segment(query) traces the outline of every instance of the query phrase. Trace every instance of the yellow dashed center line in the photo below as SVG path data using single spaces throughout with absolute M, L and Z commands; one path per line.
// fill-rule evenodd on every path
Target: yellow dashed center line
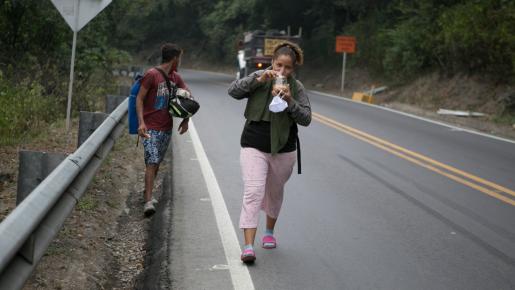
M 338 122 L 332 119 L 316 113 L 312 113 L 313 119 L 319 122 L 356 138 L 399 157 L 425 168 L 448 178 L 457 182 L 484 193 L 488 195 L 511 205 L 515 207 L 515 199 L 500 193 L 504 193 L 515 197 L 515 191 L 461 170 L 440 162 L 418 153 L 389 142 L 364 132 Z

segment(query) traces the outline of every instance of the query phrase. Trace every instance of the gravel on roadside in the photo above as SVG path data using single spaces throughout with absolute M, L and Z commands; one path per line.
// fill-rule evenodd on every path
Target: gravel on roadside
M 134 289 L 143 272 L 146 253 L 146 245 L 150 220 L 143 215 L 143 187 L 144 167 L 142 146 L 136 147 L 136 138 L 125 133 L 116 141 L 114 148 L 66 221 L 63 227 L 42 258 L 23 289 L 27 290 L 40 289 Z M 15 207 L 18 162 L 18 149 L 26 149 L 50 152 L 73 152 L 75 144 L 65 144 L 66 132 L 61 123 L 49 128 L 44 137 L 39 137 L 28 144 L 16 147 L 0 147 L 0 156 L 3 160 L 0 169 L 0 221 Z M 157 178 L 156 191 L 159 191 L 161 178 Z M 76 141 L 76 129 L 70 138 Z M 77 128 L 77 119 L 71 128 Z

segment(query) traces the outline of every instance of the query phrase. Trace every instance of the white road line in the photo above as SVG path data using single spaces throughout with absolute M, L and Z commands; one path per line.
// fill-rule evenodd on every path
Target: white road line
M 228 265 L 234 289 L 247 289 L 252 290 L 254 287 L 248 268 L 241 262 L 240 257 L 241 249 L 239 245 L 236 233 L 233 226 L 217 180 L 203 147 L 195 127 L 192 121 L 190 121 L 189 128 L 189 133 L 193 142 L 194 148 L 200 164 L 202 173 L 204 177 L 211 200 L 218 228 Z
M 335 99 L 352 102 L 384 110 L 388 111 L 413 118 L 435 124 L 457 130 L 469 133 L 474 134 L 493 139 L 510 143 L 515 144 L 515 140 L 508 139 L 477 131 L 470 129 L 455 126 L 445 123 L 414 115 L 400 111 L 385 107 L 361 102 L 356 102 L 350 99 L 345 98 L 326 93 L 313 90 L 307 90 L 310 92 Z M 224 73 L 201 71 L 202 72 L 209 74 L 221 76 L 233 76 Z
M 353 100 L 337 96 L 322 92 L 311 90 L 307 91 L 309 92 L 336 99 L 344 101 L 351 102 L 384 110 L 406 116 L 416 119 L 439 125 L 456 130 L 478 135 L 489 138 L 495 139 L 497 140 L 515 144 L 515 140 L 512 140 L 492 135 L 484 133 L 469 129 L 459 127 L 455 126 L 445 123 L 414 115 L 400 111 L 385 107 L 377 105 L 360 102 L 353 101 Z

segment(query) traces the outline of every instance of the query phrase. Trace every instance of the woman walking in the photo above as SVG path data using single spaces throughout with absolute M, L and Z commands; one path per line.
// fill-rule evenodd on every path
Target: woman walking
M 229 95 L 239 100 L 248 98 L 245 113 L 246 122 L 241 137 L 241 145 L 240 160 L 244 185 L 244 194 L 239 226 L 244 232 L 245 245 L 240 259 L 246 263 L 254 262 L 256 258 L 253 246 L 256 234 L 260 209 L 264 210 L 267 216 L 265 234 L 262 241 L 262 247 L 266 249 L 273 249 L 278 245 L 274 235 L 274 231 L 283 200 L 284 185 L 290 177 L 296 160 L 297 140 L 297 125 L 308 126 L 311 121 L 311 110 L 309 100 L 302 83 L 294 78 L 294 70 L 303 63 L 303 51 L 295 44 L 285 41 L 274 48 L 272 66 L 264 70 L 256 71 L 248 76 L 233 82 L 228 91 Z

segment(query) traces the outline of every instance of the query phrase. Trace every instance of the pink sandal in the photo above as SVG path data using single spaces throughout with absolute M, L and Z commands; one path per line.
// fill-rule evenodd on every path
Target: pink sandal
M 242 262 L 247 263 L 253 263 L 256 259 L 255 253 L 253 249 L 247 249 L 242 252 L 241 257 Z
M 262 242 L 262 247 L 265 249 L 273 249 L 277 247 L 277 243 L 275 237 L 271 235 L 267 235 L 263 237 Z

